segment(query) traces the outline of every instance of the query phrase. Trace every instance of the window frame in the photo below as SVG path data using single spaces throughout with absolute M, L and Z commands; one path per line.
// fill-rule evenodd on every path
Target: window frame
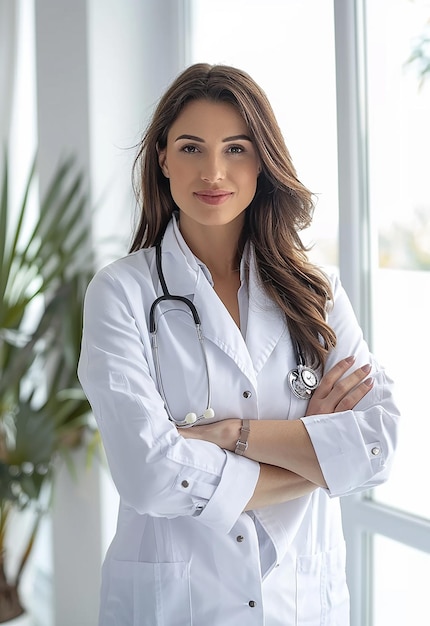
M 367 127 L 366 52 L 366 40 L 365 23 L 366 0 L 334 0 L 338 146 L 339 223 L 339 269 L 342 282 L 349 296 L 368 343 L 372 347 L 372 269 L 377 265 L 376 228 L 372 228 L 372 217 L 369 204 Z M 377 534 L 430 554 L 430 520 L 423 519 L 372 500 L 370 492 L 342 498 L 343 521 L 347 550 L 347 575 L 351 596 L 351 626 L 373 625 L 372 598 L 372 580 L 373 572 L 372 537 Z

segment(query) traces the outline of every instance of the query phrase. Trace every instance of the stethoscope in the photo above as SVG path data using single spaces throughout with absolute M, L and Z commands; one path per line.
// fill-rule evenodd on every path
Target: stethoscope
M 156 248 L 156 268 L 163 294 L 152 303 L 149 316 L 149 327 L 151 338 L 151 345 L 154 361 L 157 385 L 169 418 L 177 427 L 189 427 L 205 419 L 211 419 L 215 417 L 215 413 L 211 406 L 211 387 L 208 362 L 199 314 L 193 302 L 187 297 L 174 295 L 169 292 L 162 269 L 162 256 L 161 243 L 157 243 Z M 161 302 L 172 301 L 181 302 L 187 306 L 192 315 L 205 367 L 207 386 L 207 394 L 206 409 L 199 415 L 194 412 L 187 413 L 182 421 L 174 417 L 169 407 L 162 379 L 158 349 L 158 326 L 155 315 L 157 308 Z M 296 341 L 295 350 L 298 365 L 288 373 L 287 378 L 289 386 L 294 395 L 300 399 L 309 400 L 319 384 L 319 377 L 313 369 L 305 365 L 303 354 Z
M 319 384 L 319 378 L 315 370 L 305 365 L 303 354 L 298 343 L 296 341 L 295 348 L 296 358 L 298 362 L 297 367 L 291 370 L 288 374 L 287 378 L 291 390 L 296 397 L 300 399 L 308 400 L 312 397 L 313 393 Z

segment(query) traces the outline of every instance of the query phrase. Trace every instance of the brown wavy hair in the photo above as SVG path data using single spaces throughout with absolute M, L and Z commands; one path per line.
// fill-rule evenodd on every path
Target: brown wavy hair
M 333 297 L 328 279 L 307 257 L 307 250 L 298 233 L 311 224 L 314 208 L 313 195 L 298 179 L 287 148 L 267 96 L 248 74 L 234 67 L 201 63 L 193 65 L 180 74 L 160 100 L 138 150 L 133 169 L 135 192 L 142 211 L 129 252 L 152 246 L 160 241 L 176 206 L 171 195 L 168 179 L 164 177 L 158 162 L 158 151 L 166 148 L 168 131 L 188 102 L 201 99 L 230 103 L 244 119 L 261 161 L 262 171 L 258 178 L 256 194 L 246 211 L 242 241 L 250 241 L 254 248 L 257 267 L 261 282 L 269 297 L 274 300 L 285 314 L 292 339 L 296 341 L 307 363 L 315 367 L 323 367 L 329 350 L 336 345 L 336 334 L 325 322 L 327 303 Z

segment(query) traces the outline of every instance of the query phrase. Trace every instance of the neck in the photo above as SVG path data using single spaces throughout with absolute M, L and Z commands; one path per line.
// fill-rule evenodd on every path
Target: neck
M 206 265 L 213 276 L 226 277 L 238 271 L 240 263 L 241 250 L 239 250 L 239 241 L 242 228 L 242 224 L 232 224 L 216 226 L 193 225 L 192 229 L 188 228 L 186 220 L 182 220 L 179 224 L 182 236 L 195 256 Z

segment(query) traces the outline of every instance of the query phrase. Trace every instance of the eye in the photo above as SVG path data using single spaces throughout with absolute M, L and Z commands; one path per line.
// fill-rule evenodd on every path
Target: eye
M 186 145 L 182 147 L 181 150 L 182 151 L 188 154 L 193 154 L 199 152 L 199 149 L 196 147 L 198 146 L 190 145 Z
M 240 154 L 244 152 L 245 151 L 244 147 L 243 147 L 239 145 L 235 145 L 233 146 L 229 146 L 228 151 L 229 153 L 236 154 Z

